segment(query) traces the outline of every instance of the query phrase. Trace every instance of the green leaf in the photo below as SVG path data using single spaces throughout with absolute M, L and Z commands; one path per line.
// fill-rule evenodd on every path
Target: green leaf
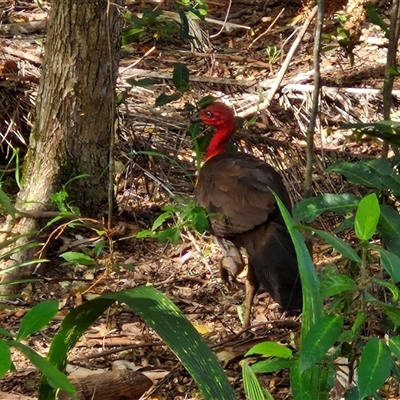
M 324 195 L 320 195 L 310 198 L 306 198 L 295 204 L 293 211 L 293 218 L 296 220 L 303 221 L 307 223 L 314 221 L 317 217 L 326 212 L 336 212 L 344 214 L 356 209 L 359 201 L 360 201 L 357 196 L 350 194 L 343 194 L 339 195 L 331 194 L 326 194 Z
M 0 327 L 0 336 L 5 336 L 7 338 L 12 338 L 13 336 L 10 332 L 5 329 L 4 329 Z
M 372 171 L 369 167 L 363 164 L 357 163 L 353 163 L 342 161 L 340 161 L 327 168 L 326 172 L 329 173 L 333 172 L 344 175 L 349 182 L 373 188 L 380 190 L 382 187 L 379 176 Z
M 373 395 L 384 383 L 390 375 L 391 370 L 392 360 L 389 349 L 384 342 L 375 338 L 373 338 L 368 341 L 363 350 L 358 368 L 358 379 L 359 399 L 363 399 L 368 396 Z
M 380 216 L 380 208 L 379 204 L 378 199 L 375 193 L 371 193 L 362 199 L 361 200 L 358 206 L 355 219 L 355 232 L 357 236 L 360 240 L 367 241 L 375 234 L 379 220 Z
M 180 239 L 181 235 L 181 230 L 177 227 L 171 227 L 173 228 L 168 228 L 161 231 L 157 234 L 157 239 L 159 242 L 163 242 L 168 241 L 172 244 L 174 245 L 178 243 Z
M 70 251 L 71 252 L 67 252 L 60 254 L 60 257 L 64 259 L 69 263 L 74 264 L 78 264 L 82 265 L 91 266 L 97 265 L 95 261 L 90 257 L 82 253 L 78 252 L 74 252 Z
M 143 286 L 121 292 L 107 294 L 102 297 L 113 299 L 126 304 L 142 317 L 150 327 L 155 330 L 165 343 L 177 356 L 194 379 L 206 400 L 222 399 L 227 400 L 237 400 L 236 396 L 225 374 L 213 353 L 192 325 L 175 305 L 168 298 L 152 287 L 148 286 Z
M 264 360 L 257 362 L 251 366 L 252 370 L 256 373 L 269 373 L 282 370 L 288 368 L 292 366 L 294 361 L 285 359 L 271 358 L 273 359 Z
M 133 78 L 128 78 L 126 81 L 129 85 L 133 86 L 142 87 L 148 87 L 156 84 L 157 82 L 157 80 L 150 78 L 145 78 L 138 80 L 137 80 Z
M 151 229 L 154 231 L 162 225 L 167 219 L 171 217 L 172 212 L 170 211 L 166 211 L 158 216 L 156 220 L 154 222 Z
M 358 290 L 358 286 L 354 280 L 345 275 L 329 275 L 321 284 L 321 298 L 325 298 L 337 295 L 345 291 L 351 291 Z
M 260 385 L 253 371 L 244 359 L 241 363 L 244 389 L 245 394 L 248 399 L 257 400 L 264 400 L 263 390 Z
M 249 349 L 249 350 L 245 355 L 245 357 L 250 355 L 257 354 L 267 357 L 273 356 L 286 359 L 291 357 L 293 353 L 288 347 L 275 342 L 264 342 L 257 344 Z
M 393 167 L 392 162 L 390 159 L 386 158 L 373 158 L 375 159 L 371 159 L 359 161 L 361 164 L 365 165 L 379 176 L 381 176 L 381 178 L 386 175 L 391 175 L 393 172 Z
M 354 215 L 348 217 L 343 221 L 334 229 L 333 233 L 336 234 L 337 234 L 344 231 L 348 229 L 352 229 L 354 227 L 354 223 L 355 217 Z
M 22 340 L 26 338 L 30 335 L 37 332 L 50 322 L 57 313 L 59 305 L 58 301 L 46 301 L 36 305 L 28 311 L 22 319 L 16 339 L 18 341 Z
M 372 249 L 380 253 L 381 261 L 382 265 L 386 271 L 390 276 L 393 282 L 396 283 L 400 282 L 400 258 L 396 255 L 378 246 L 371 246 L 371 250 Z
M 343 326 L 343 318 L 338 316 L 326 315 L 322 319 L 312 326 L 303 341 L 300 356 L 300 371 L 302 372 L 323 359 L 331 346 L 337 341 Z
M 387 205 L 380 205 L 380 217 L 377 228 L 378 231 L 382 236 L 384 243 L 386 249 L 400 258 L 400 216 L 398 212 L 394 210 L 391 206 Z
M 394 336 L 396 337 L 391 337 L 389 340 L 389 347 L 392 352 L 396 357 L 399 362 L 400 360 L 400 337 Z
M 143 36 L 145 32 L 145 28 L 132 28 L 125 30 L 122 34 L 121 43 L 123 47 L 128 45 L 138 40 Z
M 193 210 L 191 215 L 193 220 L 193 224 L 196 231 L 200 233 L 202 233 L 206 232 L 209 228 L 209 223 L 205 209 L 196 206 Z
M 396 330 L 400 325 L 400 309 L 396 307 L 387 304 L 378 300 L 370 294 L 366 292 L 365 297 L 366 301 L 373 303 L 380 307 L 387 316 L 392 322 L 394 326 L 394 330 Z
M 162 94 L 158 97 L 156 98 L 155 102 L 155 106 L 158 107 L 168 104 L 181 98 L 181 93 L 174 93 L 170 95 Z
M 393 299 L 394 303 L 395 301 L 396 303 L 399 298 L 399 288 L 393 283 L 388 282 L 380 279 L 372 278 L 371 281 L 381 286 L 386 288 L 391 292 Z
M 189 90 L 189 71 L 185 64 L 180 63 L 176 63 L 175 65 L 174 63 L 173 76 L 173 82 L 176 89 L 183 93 Z
M 11 202 L 9 198 L 5 192 L 1 189 L 0 190 L 0 203 L 4 208 L 7 214 L 11 215 L 13 220 L 18 212 L 18 211 Z
M 211 104 L 216 101 L 216 98 L 211 95 L 207 95 L 200 100 L 197 105 L 199 109 L 205 108 L 207 106 Z
M 341 239 L 327 232 L 320 230 L 302 226 L 302 229 L 311 230 L 317 235 L 321 237 L 325 241 L 331 245 L 341 254 L 345 257 L 357 263 L 361 263 L 361 259 L 358 255 L 356 251 L 348 244 Z
M 19 342 L 10 341 L 10 345 L 11 345 L 17 349 L 27 357 L 47 379 L 50 386 L 55 389 L 61 389 L 72 395 L 76 395 L 76 391 L 74 387 L 67 377 L 46 359 L 37 354 L 35 351 Z M 39 399 L 43 399 L 43 397 L 39 397 Z
M 390 32 L 389 27 L 384 21 L 378 14 L 374 5 L 366 3 L 364 6 L 367 10 L 370 21 L 374 24 L 380 27 L 385 33 L 385 36 L 388 40 L 390 37 Z
M 301 235 L 288 211 L 280 199 L 273 190 L 270 189 L 276 200 L 283 218 L 293 241 L 297 257 L 303 293 L 303 304 L 302 337 L 306 334 L 313 324 L 314 324 L 322 317 L 322 300 L 320 296 L 319 283 L 315 268 L 308 250 Z
M 0 361 L 1 359 L 0 366 L 0 378 L 4 376 L 10 369 L 12 365 L 11 355 L 9 347 L 6 341 L 2 340 L 0 340 Z
M 294 399 L 308 400 L 315 400 L 316 398 L 314 397 L 312 392 L 310 371 L 308 370 L 301 374 L 300 365 L 300 361 L 295 361 L 290 369 L 290 382 L 292 390 L 292 394 Z

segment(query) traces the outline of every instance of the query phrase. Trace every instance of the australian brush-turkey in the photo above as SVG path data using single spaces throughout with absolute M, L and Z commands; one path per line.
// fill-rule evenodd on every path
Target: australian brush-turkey
M 236 121 L 232 110 L 223 103 L 215 102 L 192 116 L 192 122 L 199 122 L 216 127 L 216 131 L 209 145 L 203 166 L 200 171 L 194 193 L 196 203 L 206 209 L 210 217 L 211 232 L 226 253 L 220 265 L 221 277 L 226 281 L 228 274 L 236 276 L 243 270 L 244 264 L 239 248 L 244 248 L 247 253 L 248 259 L 244 321 L 246 328 L 250 323 L 250 316 L 254 295 L 261 284 L 280 305 L 285 311 L 300 312 L 302 307 L 302 293 L 296 256 L 293 244 L 273 195 L 268 188 L 276 192 L 289 211 L 291 211 L 291 203 L 288 193 L 278 172 L 271 166 L 252 155 L 238 152 L 234 153 L 226 152 L 226 146 L 236 127 Z

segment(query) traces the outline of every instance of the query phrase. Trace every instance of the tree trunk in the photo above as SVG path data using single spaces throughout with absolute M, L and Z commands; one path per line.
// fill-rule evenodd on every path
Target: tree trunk
M 73 178 L 83 174 L 88 176 L 75 180 L 66 187 L 68 202 L 79 208 L 83 214 L 91 216 L 98 213 L 100 208 L 106 204 L 108 179 L 107 168 L 109 162 L 110 136 L 113 132 L 115 85 L 118 68 L 120 36 L 122 28 L 122 18 L 116 5 L 121 5 L 124 0 L 116 0 L 112 4 L 105 0 L 53 0 L 45 45 L 45 60 L 36 105 L 35 125 L 31 134 L 29 148 L 24 163 L 21 188 L 15 208 L 34 211 L 50 210 L 50 196 L 59 191 Z M 26 245 L 39 227 L 37 219 L 23 218 L 17 221 L 9 217 L 1 232 L 8 232 L 0 237 L 0 242 L 20 234 L 32 235 L 20 239 L 14 244 L 14 248 Z M 11 260 L 2 260 L 2 270 L 33 258 L 32 251 L 24 251 L 20 248 Z M 2 282 L 18 279 L 29 275 L 30 269 L 24 266 L 2 275 Z

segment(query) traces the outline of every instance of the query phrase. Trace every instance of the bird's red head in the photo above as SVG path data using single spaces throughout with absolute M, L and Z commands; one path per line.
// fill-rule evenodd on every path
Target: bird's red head
M 209 145 L 205 159 L 206 161 L 216 155 L 226 151 L 226 147 L 229 140 L 236 128 L 236 122 L 234 114 L 231 108 L 220 102 L 214 102 L 200 111 L 192 117 L 192 122 L 201 122 L 208 125 L 215 126 L 217 129 Z

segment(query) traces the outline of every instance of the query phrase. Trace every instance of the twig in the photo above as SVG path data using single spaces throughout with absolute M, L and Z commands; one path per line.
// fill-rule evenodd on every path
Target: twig
M 312 193 L 312 179 L 313 165 L 315 161 L 314 148 L 314 135 L 319 109 L 319 102 L 321 87 L 320 60 L 320 56 L 322 37 L 322 31 L 324 16 L 324 0 L 318 0 L 316 6 L 318 10 L 315 34 L 314 55 L 313 53 L 315 74 L 314 77 L 314 85 L 311 114 L 307 130 L 307 155 L 304 188 L 304 198 L 311 197 Z M 311 236 L 307 238 L 309 246 L 311 245 Z
M 271 101 L 280 85 L 297 48 L 299 45 L 307 30 L 317 11 L 317 6 L 315 6 L 308 17 L 303 26 L 296 39 L 292 45 L 282 66 L 276 78 L 275 82 L 273 86 L 268 92 L 265 100 L 257 105 L 251 107 L 243 112 L 237 115 L 241 117 L 246 117 L 251 114 L 253 114 L 258 111 L 266 108 L 270 105 Z
M 225 18 L 223 24 L 220 29 L 216 34 L 212 35 L 210 35 L 210 38 L 214 38 L 220 35 L 224 29 L 227 22 L 231 7 L 232 3 L 232 0 L 229 0 L 229 3 Z
M 389 120 L 392 103 L 392 92 L 394 79 L 394 75 L 390 70 L 396 66 L 396 56 L 397 52 L 400 28 L 399 20 L 400 16 L 400 0 L 394 0 L 392 8 L 389 36 L 389 40 L 385 73 L 385 79 L 383 87 L 383 116 L 385 120 Z M 382 157 L 386 158 L 388 154 L 389 144 L 386 140 L 383 142 L 382 153 Z
M 280 12 L 268 27 L 267 29 L 252 41 L 248 48 L 251 48 L 256 41 L 257 41 L 268 33 L 272 28 L 285 10 L 285 8 L 282 8 L 282 9 Z
M 123 73 L 137 65 L 139 63 L 155 50 L 157 48 L 154 46 L 151 48 L 140 58 L 127 67 L 121 71 L 120 70 L 119 74 L 123 74 Z
M 363 95 L 382 95 L 382 89 L 370 88 L 357 88 L 335 87 L 321 86 L 321 92 L 326 93 L 338 94 L 343 92 L 356 94 Z M 315 86 L 311 84 L 286 84 L 282 90 L 285 92 L 290 91 L 311 92 L 315 90 Z M 391 93 L 394 95 L 400 96 L 400 90 L 393 90 Z
M 31 54 L 28 52 L 19 50 L 9 47 L 3 47 L 2 50 L 4 52 L 22 59 L 25 59 L 32 62 L 36 64 L 42 65 L 43 61 L 43 57 L 39 57 Z

